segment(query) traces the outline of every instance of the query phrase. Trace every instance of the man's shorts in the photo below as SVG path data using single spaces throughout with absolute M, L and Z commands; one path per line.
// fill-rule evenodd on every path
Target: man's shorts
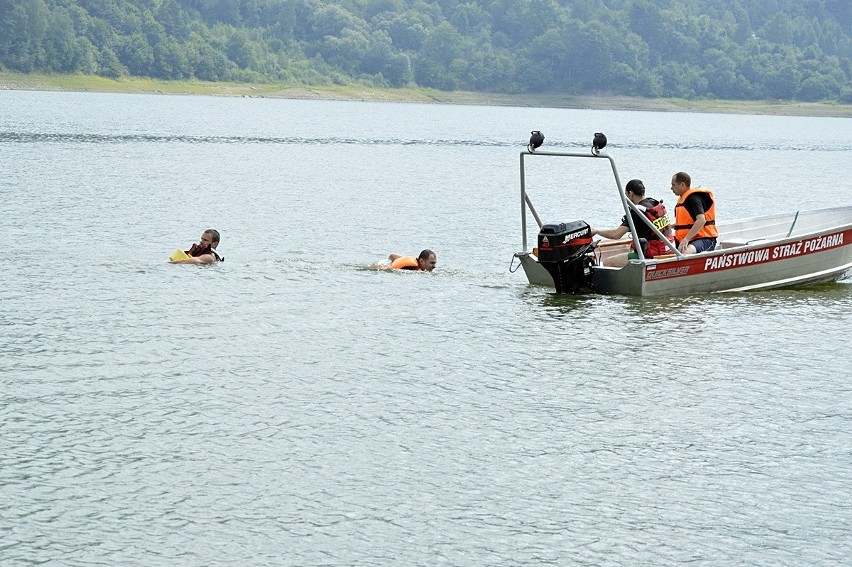
M 714 249 L 717 241 L 716 238 L 701 238 L 697 239 L 693 239 L 688 243 L 694 247 L 695 247 L 697 253 L 698 253 Z

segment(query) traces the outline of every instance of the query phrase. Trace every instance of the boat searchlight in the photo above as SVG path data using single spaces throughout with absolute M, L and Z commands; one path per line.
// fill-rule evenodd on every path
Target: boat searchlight
M 595 133 L 593 140 L 592 151 L 593 155 L 598 155 L 601 149 L 603 149 L 607 144 L 607 140 L 606 136 L 602 133 Z
M 530 140 L 528 146 L 528 151 L 532 152 L 543 144 L 544 139 L 544 135 L 539 131 L 532 131 L 531 133 Z

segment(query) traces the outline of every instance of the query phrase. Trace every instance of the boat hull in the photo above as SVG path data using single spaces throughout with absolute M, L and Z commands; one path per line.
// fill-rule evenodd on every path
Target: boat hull
M 650 296 L 768 289 L 820 283 L 839 279 L 852 268 L 852 225 L 771 241 L 763 239 L 757 242 L 690 256 L 657 260 L 632 260 L 622 268 L 610 268 L 599 265 L 592 267 L 592 287 L 595 293 L 643 296 Z M 517 256 L 531 284 L 554 286 L 552 278 L 530 253 L 521 253 Z

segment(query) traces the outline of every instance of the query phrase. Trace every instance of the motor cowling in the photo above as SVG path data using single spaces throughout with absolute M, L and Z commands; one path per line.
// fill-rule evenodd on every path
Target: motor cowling
M 563 223 L 546 224 L 541 227 L 538 237 L 538 262 L 552 275 L 557 293 L 575 294 L 591 289 L 591 267 L 593 260 L 587 253 L 592 247 L 592 236 L 590 226 L 582 220 Z

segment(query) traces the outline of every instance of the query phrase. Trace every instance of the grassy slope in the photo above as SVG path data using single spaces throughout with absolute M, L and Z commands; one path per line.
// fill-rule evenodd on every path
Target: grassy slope
M 635 97 L 595 96 L 573 96 L 554 94 L 528 95 L 512 95 L 466 92 L 446 92 L 429 89 L 382 89 L 359 86 L 305 86 L 265 84 L 245 84 L 193 81 L 166 81 L 129 77 L 115 80 L 94 76 L 72 75 L 41 75 L 0 72 L 0 89 L 176 94 L 212 95 L 329 100 L 352 100 L 438 103 L 457 104 L 628 110 L 703 112 L 807 116 L 852 117 L 852 105 L 821 103 L 704 100 L 694 101 L 679 99 L 647 99 Z

